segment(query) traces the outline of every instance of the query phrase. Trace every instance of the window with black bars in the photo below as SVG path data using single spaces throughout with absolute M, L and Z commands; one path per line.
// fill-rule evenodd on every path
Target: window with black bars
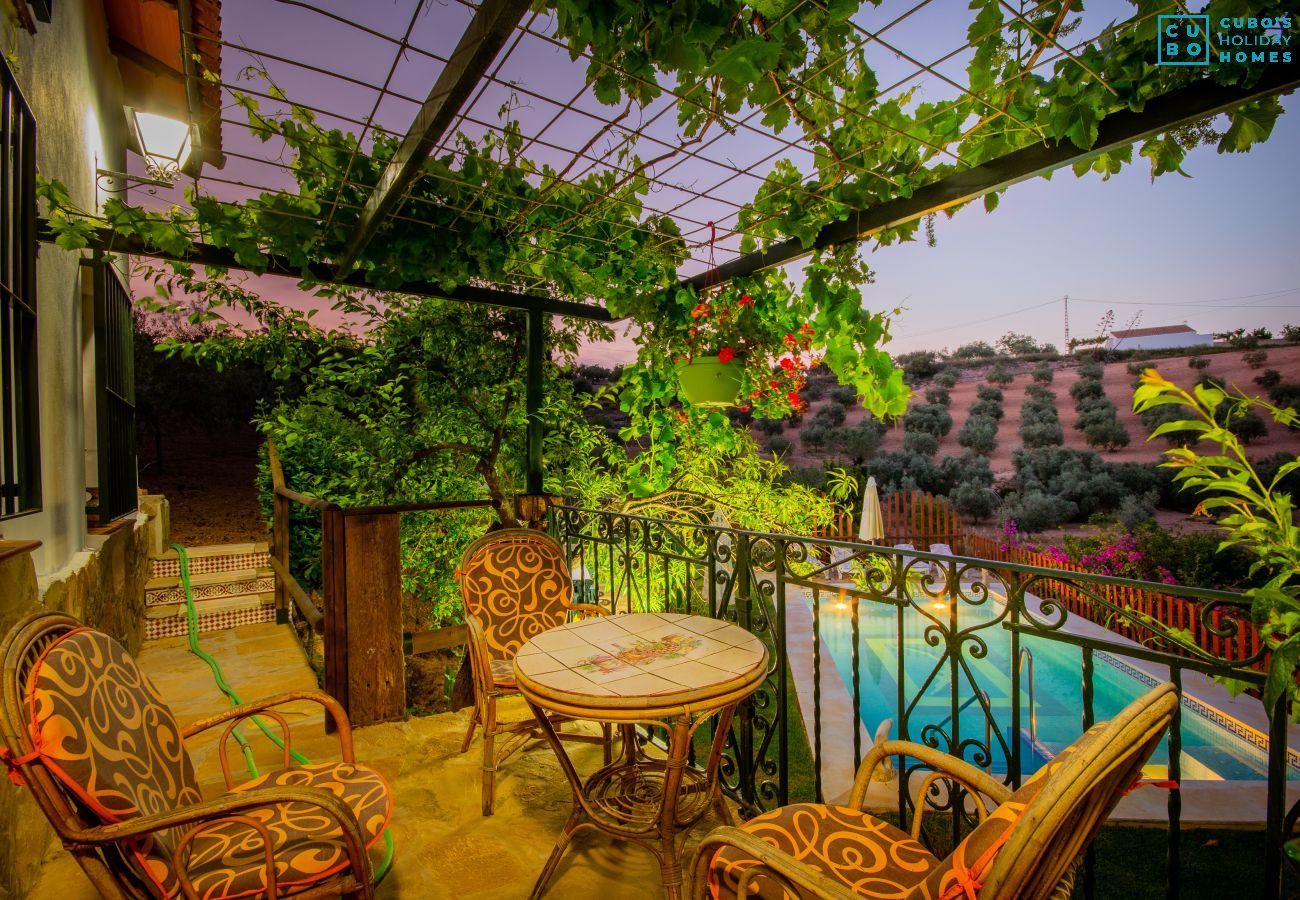
M 36 276 L 36 123 L 7 65 L 0 60 L 0 519 L 38 511 L 41 501 L 40 444 L 39 440 Z
M 102 257 L 92 264 L 93 275 L 95 387 L 98 481 L 97 524 L 104 525 L 137 509 L 137 475 L 133 338 L 134 332 L 133 305 L 129 291 L 117 269 Z

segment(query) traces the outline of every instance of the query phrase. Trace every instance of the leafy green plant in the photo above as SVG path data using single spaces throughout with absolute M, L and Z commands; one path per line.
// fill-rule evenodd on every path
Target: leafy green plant
M 1041 385 L 1048 385 L 1053 381 L 1055 372 L 1055 367 L 1048 363 L 1042 362 L 1035 366 L 1032 371 L 1031 376 L 1034 382 Z
M 1203 498 L 1197 507 L 1198 514 L 1216 516 L 1218 526 L 1227 534 L 1220 547 L 1238 547 L 1253 556 L 1252 572 L 1267 575 L 1269 581 L 1246 592 L 1252 603 L 1252 615 L 1272 653 L 1263 695 L 1265 708 L 1271 710 L 1284 696 L 1294 701 L 1299 693 L 1293 673 L 1300 664 L 1300 532 L 1291 495 L 1279 489 L 1279 481 L 1300 467 L 1300 457 L 1279 467 L 1276 474 L 1266 483 L 1250 460 L 1240 439 L 1223 423 L 1222 407 L 1228 406 L 1236 415 L 1251 411 L 1266 414 L 1284 428 L 1298 428 L 1298 414 L 1239 391 L 1199 386 L 1188 392 L 1149 369 L 1134 395 L 1134 410 L 1140 413 L 1164 405 L 1181 410 L 1188 418 L 1166 422 L 1153 431 L 1151 438 L 1173 430 L 1195 433 L 1197 443 L 1204 442 L 1216 448 L 1212 454 L 1199 454 L 1192 446 L 1165 450 L 1166 465 L 1176 471 L 1175 478 L 1185 490 L 1196 490 Z

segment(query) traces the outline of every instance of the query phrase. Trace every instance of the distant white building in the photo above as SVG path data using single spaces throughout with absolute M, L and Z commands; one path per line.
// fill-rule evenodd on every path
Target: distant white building
M 1213 334 L 1202 334 L 1185 324 L 1180 325 L 1159 326 L 1112 331 L 1106 343 L 1106 349 L 1130 350 L 1205 347 L 1213 346 L 1215 338 Z

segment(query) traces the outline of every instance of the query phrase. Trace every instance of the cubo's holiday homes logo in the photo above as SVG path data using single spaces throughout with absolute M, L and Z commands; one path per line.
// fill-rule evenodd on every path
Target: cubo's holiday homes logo
M 1290 63 L 1292 59 L 1291 43 L 1293 22 L 1289 16 L 1271 17 L 1222 17 L 1212 22 L 1208 15 L 1159 15 L 1158 20 L 1158 43 L 1157 64 L 1175 66 L 1208 66 L 1214 63 Z

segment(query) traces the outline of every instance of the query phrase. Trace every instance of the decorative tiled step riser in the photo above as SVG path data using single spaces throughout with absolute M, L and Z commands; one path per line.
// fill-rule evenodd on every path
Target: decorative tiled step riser
M 226 599 L 242 595 L 263 594 L 274 590 L 274 576 L 266 575 L 255 579 L 236 582 L 220 582 L 192 586 L 192 595 L 196 604 L 206 601 Z M 150 589 L 146 591 L 146 606 L 156 606 L 172 604 L 183 604 L 185 600 L 185 590 L 179 585 L 174 587 Z
M 189 571 L 192 576 L 211 573 L 270 568 L 269 554 L 266 550 L 245 553 L 204 556 L 190 556 L 189 561 Z M 151 577 L 172 577 L 179 578 L 180 572 L 179 558 L 171 557 L 156 557 L 151 560 Z
M 202 633 L 220 631 L 244 625 L 270 623 L 275 622 L 275 610 L 273 606 L 254 605 L 246 609 L 230 610 L 206 613 L 200 611 L 197 616 L 198 631 Z M 145 640 L 185 636 L 188 632 L 187 617 L 183 614 L 161 619 L 147 619 L 145 623 Z

